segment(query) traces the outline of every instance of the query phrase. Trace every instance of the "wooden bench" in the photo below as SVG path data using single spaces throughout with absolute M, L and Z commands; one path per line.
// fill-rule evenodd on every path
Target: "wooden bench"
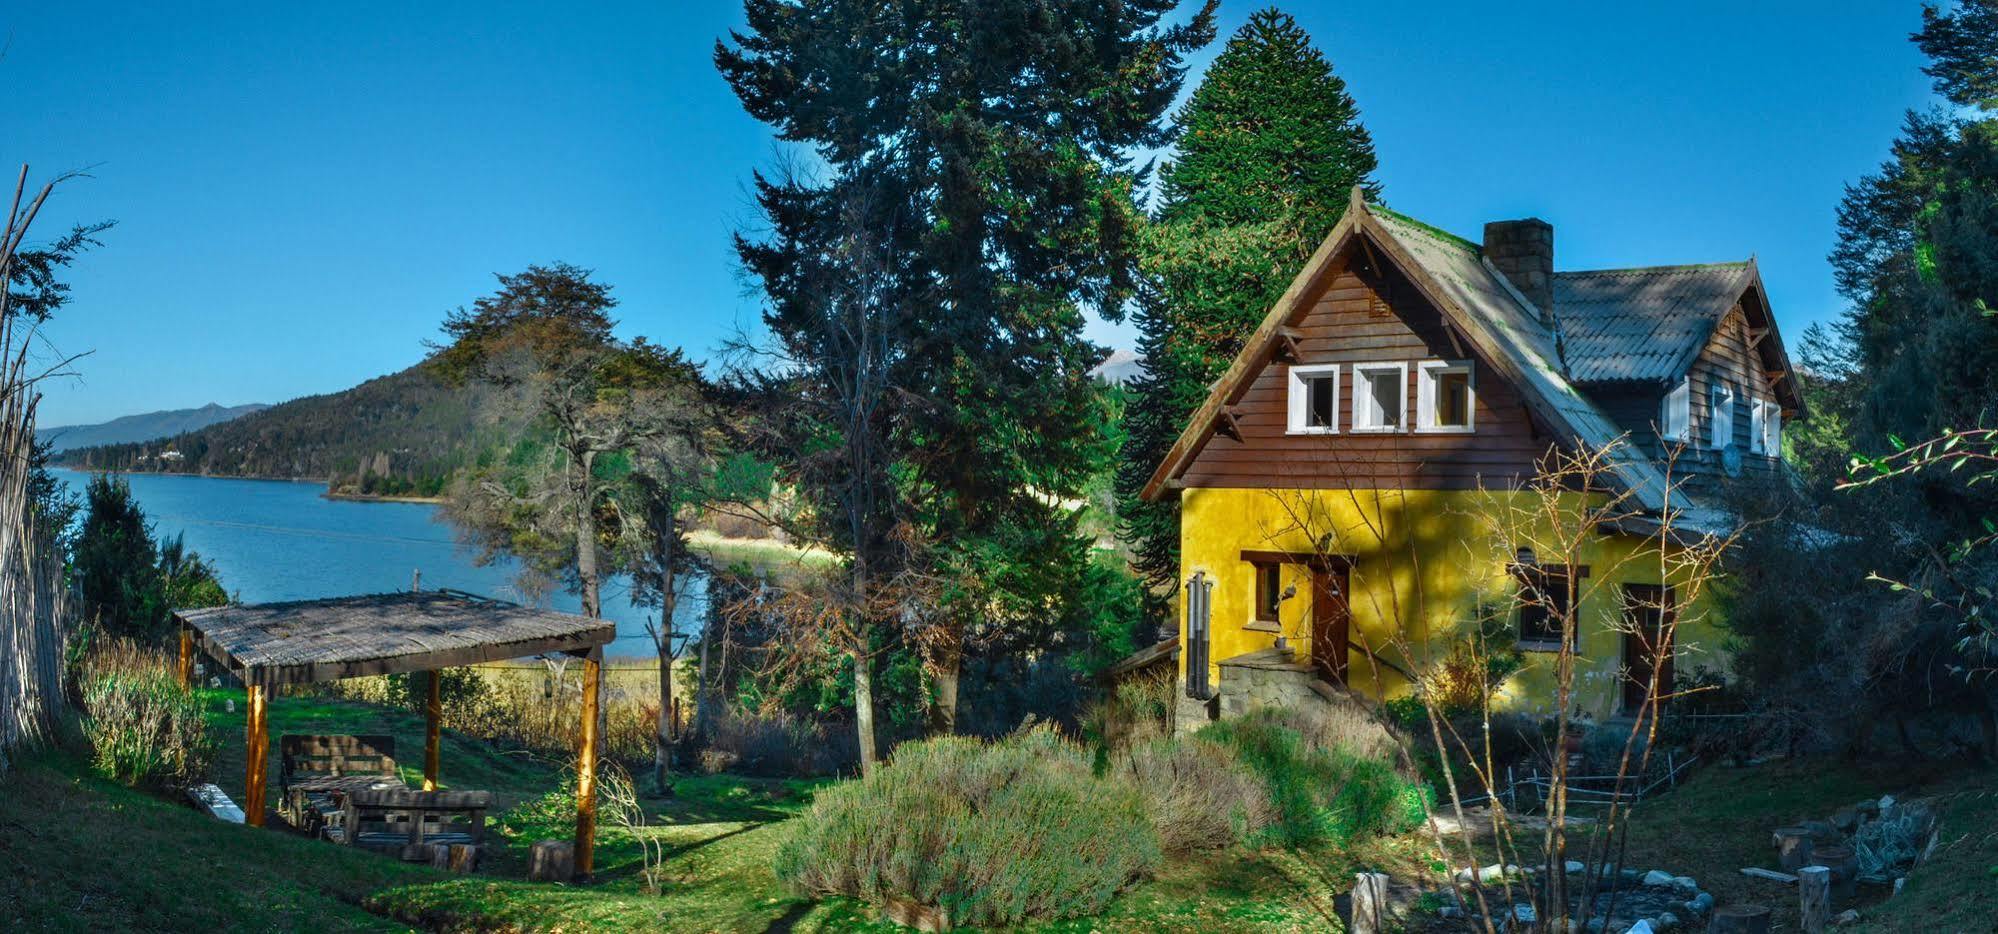
M 485 812 L 493 806 L 493 794 L 482 791 L 419 791 L 407 789 L 356 790 L 343 795 L 343 818 L 337 827 L 329 828 L 328 837 L 342 844 L 397 854 L 407 860 L 430 861 L 433 847 L 458 845 L 476 847 L 483 842 Z
M 294 826 L 311 835 L 322 835 L 341 818 L 341 796 L 356 791 L 405 787 L 395 768 L 393 737 L 383 735 L 285 735 L 281 737 L 280 814 Z

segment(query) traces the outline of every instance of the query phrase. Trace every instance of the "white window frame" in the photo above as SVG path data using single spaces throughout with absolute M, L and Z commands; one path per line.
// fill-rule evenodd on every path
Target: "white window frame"
M 1733 444 L 1737 401 L 1737 394 L 1732 386 L 1722 381 L 1716 381 L 1708 386 L 1708 398 L 1709 408 L 1708 421 L 1709 447 L 1714 450 L 1726 450 Z
M 1475 378 L 1476 368 L 1471 360 L 1432 360 L 1419 363 L 1417 385 L 1417 417 L 1414 430 L 1420 433 L 1471 433 L 1475 431 L 1476 388 Z M 1443 374 L 1465 373 L 1468 395 L 1465 424 L 1460 426 L 1437 425 L 1437 387 Z
M 1760 399 L 1752 399 L 1750 403 L 1750 438 L 1749 453 L 1758 455 L 1766 453 L 1765 446 L 1766 441 L 1765 430 L 1765 402 Z
M 1288 414 L 1287 433 L 1294 435 L 1325 435 L 1338 433 L 1341 392 L 1340 364 L 1336 364 L 1290 365 L 1288 377 Z M 1329 376 L 1332 384 L 1331 424 L 1326 426 L 1308 425 L 1310 405 L 1306 377 Z
M 1782 408 L 1779 402 L 1771 400 L 1757 400 L 1753 411 L 1751 448 L 1752 452 L 1779 459 L 1782 454 L 1781 440 L 1782 434 Z
M 1660 438 L 1666 442 L 1682 443 L 1688 440 L 1691 429 L 1690 379 L 1683 379 L 1664 396 L 1661 402 L 1659 429 Z
M 1406 362 L 1353 363 L 1352 368 L 1351 408 L 1348 425 L 1350 431 L 1357 433 L 1399 433 L 1407 431 L 1409 426 L 1408 366 Z M 1391 371 L 1397 374 L 1399 391 L 1399 425 L 1369 425 L 1364 423 L 1361 414 L 1363 401 L 1379 406 L 1373 396 L 1367 374 Z

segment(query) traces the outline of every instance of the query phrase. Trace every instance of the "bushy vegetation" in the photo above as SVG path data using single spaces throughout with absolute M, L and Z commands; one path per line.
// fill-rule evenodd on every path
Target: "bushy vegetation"
M 117 639 L 94 645 L 86 654 L 79 678 L 82 712 L 81 724 L 95 770 L 106 777 L 130 786 L 155 788 L 184 787 L 204 780 L 214 757 L 214 741 L 208 736 L 198 695 L 183 688 L 160 654 L 128 640 Z
M 1247 843 L 1261 839 L 1279 817 L 1264 777 L 1251 769 L 1228 744 L 1203 734 L 1180 739 L 1154 738 L 1138 742 L 1114 759 L 1111 774 L 1143 795 L 1147 812 L 1161 849 L 1170 855 Z
M 1368 835 L 1404 832 L 1418 826 L 1426 816 L 1431 797 L 1427 787 L 1405 776 L 1360 733 L 1357 737 L 1340 718 L 1303 710 L 1264 709 L 1215 724 L 1200 735 L 1228 748 L 1265 785 L 1274 821 L 1255 838 L 1257 842 L 1290 845 L 1350 842 Z
M 229 601 L 213 567 L 196 553 L 187 549 L 182 536 L 156 543 L 153 527 L 122 478 L 102 474 L 92 477 L 86 489 L 84 520 L 72 546 L 71 574 L 80 597 L 83 620 L 112 635 L 153 640 L 162 638 L 171 630 L 173 609 L 221 605 Z
M 1121 781 L 1095 775 L 1089 751 L 1043 726 L 990 742 L 956 736 L 901 745 L 891 761 L 862 779 L 822 791 L 777 855 L 777 875 L 797 892 L 808 895 L 845 895 L 876 903 L 903 900 L 943 909 L 958 924 L 1003 924 L 1095 914 L 1119 891 L 1160 865 L 1160 847 L 1140 795 Z

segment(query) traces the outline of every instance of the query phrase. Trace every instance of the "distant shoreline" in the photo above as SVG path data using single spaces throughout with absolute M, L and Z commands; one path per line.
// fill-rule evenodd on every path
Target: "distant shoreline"
M 446 501 L 441 497 L 430 497 L 407 495 L 366 494 L 332 490 L 326 479 L 306 477 L 299 478 L 200 473 L 184 471 L 144 470 L 118 470 L 82 467 L 55 463 L 52 468 L 80 474 L 113 474 L 123 476 L 161 476 L 240 480 L 262 482 L 295 483 L 318 485 L 325 488 L 323 495 L 326 499 L 346 501 L 441 505 Z

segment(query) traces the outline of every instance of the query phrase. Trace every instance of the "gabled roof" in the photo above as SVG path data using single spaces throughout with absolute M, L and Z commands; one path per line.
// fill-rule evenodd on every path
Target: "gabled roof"
M 1723 316 L 1744 294 L 1753 264 L 1745 262 L 1555 273 L 1553 288 L 1556 316 L 1561 325 L 1569 377 L 1576 382 L 1663 381 L 1678 377 L 1707 341 Z
M 1355 244 L 1375 249 L 1389 258 L 1501 376 L 1518 389 L 1534 416 L 1559 439 L 1572 445 L 1606 449 L 1623 431 L 1569 380 L 1560 366 L 1555 335 L 1538 310 L 1483 258 L 1479 246 L 1367 202 L 1356 187 L 1348 210 L 1268 314 L 1193 417 L 1142 492 L 1146 499 L 1155 498 L 1183 472 L 1213 434 L 1226 407 L 1238 399 L 1269 359 L 1283 327 L 1305 311 L 1321 280 L 1333 271 L 1334 260 Z M 1645 510 L 1661 511 L 1667 504 L 1667 480 L 1658 467 L 1629 447 L 1619 447 L 1610 466 L 1615 479 Z

